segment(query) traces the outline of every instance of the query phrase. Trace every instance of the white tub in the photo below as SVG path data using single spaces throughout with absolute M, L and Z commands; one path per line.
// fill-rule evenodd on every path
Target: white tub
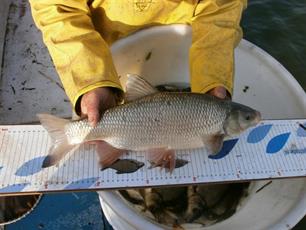
M 252 106 L 261 111 L 264 119 L 298 118 L 306 116 L 306 94 L 289 72 L 279 63 L 264 51 L 244 39 L 236 50 L 236 69 L 233 100 Z M 191 31 L 188 26 L 178 25 L 163 27 L 157 27 L 141 31 L 112 45 L 112 52 L 117 70 L 122 79 L 124 85 L 126 73 L 136 73 L 147 79 L 153 84 L 178 83 L 189 83 L 188 51 L 191 41 Z M 224 221 L 202 229 L 219 230 L 270 229 L 280 230 L 293 228 L 306 213 L 306 179 L 290 179 L 276 180 L 263 189 L 256 193 L 267 181 L 253 182 L 249 189 L 249 196 L 234 215 Z M 123 201 L 117 192 L 105 191 L 99 192 L 101 204 L 107 219 L 114 228 L 119 230 L 138 229 L 165 229 L 168 228 L 145 218 Z M 199 225 L 189 224 L 183 227 L 190 229 L 199 229 Z M 247 91 L 243 91 L 245 85 L 249 87 Z M 150 59 L 146 58 L 150 52 Z

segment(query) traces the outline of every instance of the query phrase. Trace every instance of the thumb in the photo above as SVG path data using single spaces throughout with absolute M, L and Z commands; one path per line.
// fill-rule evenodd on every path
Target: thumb
M 91 126 L 94 127 L 96 126 L 100 118 L 99 105 L 99 99 L 95 97 L 90 95 L 86 97 L 85 96 L 83 101 L 81 101 L 81 110 L 83 118 L 85 116 L 89 117 L 88 118 L 88 120 Z
M 95 127 L 100 119 L 100 115 L 98 107 L 90 107 L 89 106 L 87 115 L 88 117 L 88 121 L 92 127 Z
M 221 99 L 225 99 L 227 94 L 226 90 L 225 88 L 221 86 L 217 86 L 217 87 L 213 89 L 208 93 L 211 95 L 217 97 Z

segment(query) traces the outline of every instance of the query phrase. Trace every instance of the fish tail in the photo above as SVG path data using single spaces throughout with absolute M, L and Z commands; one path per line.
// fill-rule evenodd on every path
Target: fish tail
M 37 115 L 42 125 L 48 132 L 51 138 L 52 142 L 52 146 L 49 150 L 48 156 L 44 159 L 42 166 L 44 168 L 49 167 L 56 164 L 70 151 L 76 146 L 74 145 L 70 145 L 68 141 L 67 137 L 65 133 L 65 125 L 69 123 L 70 121 L 65 119 L 59 118 L 55 116 L 48 114 L 39 114 Z

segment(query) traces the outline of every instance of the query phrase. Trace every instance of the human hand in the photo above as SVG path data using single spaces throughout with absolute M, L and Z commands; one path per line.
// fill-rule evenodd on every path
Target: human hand
M 87 116 L 89 122 L 92 127 L 95 127 L 101 118 L 101 115 L 108 109 L 112 107 L 116 106 L 118 97 L 116 93 L 112 89 L 108 87 L 97 88 L 92 90 L 88 92 L 82 96 L 80 104 L 81 114 L 82 117 Z M 100 165 L 102 168 L 110 166 L 113 163 L 126 151 L 124 150 L 120 150 L 115 148 L 103 141 L 98 140 L 88 142 L 91 145 L 95 145 L 99 160 Z
M 102 114 L 108 109 L 115 106 L 117 103 L 117 98 L 116 94 L 111 88 L 107 87 L 100 87 L 102 88 L 97 88 L 92 90 L 88 92 L 82 96 L 80 104 L 81 114 L 82 117 L 87 116 L 89 122 L 93 127 L 96 126 L 100 119 Z
M 214 88 L 207 92 L 207 94 L 217 97 L 221 99 L 229 100 L 231 99 L 230 95 L 225 88 L 221 86 L 218 86 Z

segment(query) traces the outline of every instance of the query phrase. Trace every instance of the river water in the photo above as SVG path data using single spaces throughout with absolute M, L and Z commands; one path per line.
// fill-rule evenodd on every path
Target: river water
M 269 53 L 283 65 L 295 78 L 306 91 L 306 0 L 249 0 L 248 7 L 244 12 L 242 19 L 242 25 L 244 33 L 244 38 L 254 43 Z M 295 230 L 306 230 L 306 216 L 294 229 Z
M 244 38 L 254 43 L 266 51 L 279 61 L 297 80 L 306 91 L 306 0 L 258 0 L 250 0 L 247 8 L 244 12 L 242 20 L 242 25 L 244 32 Z

